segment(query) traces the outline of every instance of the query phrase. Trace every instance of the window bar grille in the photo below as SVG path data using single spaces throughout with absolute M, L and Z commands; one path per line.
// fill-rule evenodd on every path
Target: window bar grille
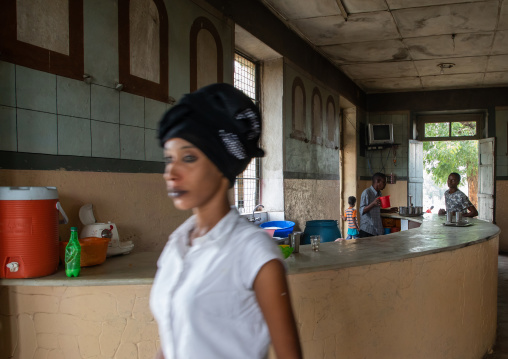
M 237 177 L 234 190 L 235 196 L 235 203 L 240 213 L 251 213 L 254 209 L 255 205 L 259 203 L 260 193 L 260 159 L 254 158 L 243 173 Z M 258 73 L 256 64 L 240 54 L 236 53 L 235 58 L 234 86 L 242 91 L 254 101 L 259 106 L 257 93 L 258 89 L 257 83 L 258 81 Z

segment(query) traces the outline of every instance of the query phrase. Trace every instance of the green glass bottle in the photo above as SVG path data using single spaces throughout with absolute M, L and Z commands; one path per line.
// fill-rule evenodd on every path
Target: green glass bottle
M 77 227 L 71 227 L 71 234 L 70 239 L 66 247 L 65 254 L 65 269 L 67 277 L 75 277 L 79 276 L 80 271 L 81 247 L 80 243 L 79 243 L 77 231 Z

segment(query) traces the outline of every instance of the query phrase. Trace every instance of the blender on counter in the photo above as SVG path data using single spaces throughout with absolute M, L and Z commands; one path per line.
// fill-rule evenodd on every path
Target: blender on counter
M 93 205 L 90 203 L 82 206 L 79 211 L 79 217 L 84 226 L 80 234 L 80 238 L 95 237 L 110 238 L 107 251 L 107 257 L 122 254 L 127 254 L 131 252 L 134 246 L 133 241 L 120 241 L 116 224 L 110 222 L 106 223 L 97 223 L 93 213 Z

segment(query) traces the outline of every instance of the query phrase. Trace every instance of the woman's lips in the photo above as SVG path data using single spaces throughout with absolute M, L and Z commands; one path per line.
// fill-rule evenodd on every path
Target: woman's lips
M 180 197 L 186 193 L 188 192 L 186 191 L 181 190 L 177 190 L 173 189 L 175 190 L 168 190 L 168 196 L 172 198 L 176 198 Z

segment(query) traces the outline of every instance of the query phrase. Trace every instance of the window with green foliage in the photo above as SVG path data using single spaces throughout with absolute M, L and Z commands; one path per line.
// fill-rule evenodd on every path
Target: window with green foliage
M 436 141 L 459 140 L 474 140 L 479 139 L 481 135 L 481 131 L 479 131 L 483 126 L 485 114 L 481 113 L 469 113 L 467 114 L 433 115 L 427 115 L 417 116 L 418 139 L 423 141 L 428 140 Z
M 484 113 L 472 114 L 434 115 L 417 116 L 418 139 L 424 141 L 423 146 L 424 167 L 436 185 L 446 187 L 446 182 L 449 174 L 455 172 L 461 175 L 461 183 L 467 184 L 469 198 L 476 206 L 477 192 L 478 162 L 478 141 L 481 137 L 484 120 Z

